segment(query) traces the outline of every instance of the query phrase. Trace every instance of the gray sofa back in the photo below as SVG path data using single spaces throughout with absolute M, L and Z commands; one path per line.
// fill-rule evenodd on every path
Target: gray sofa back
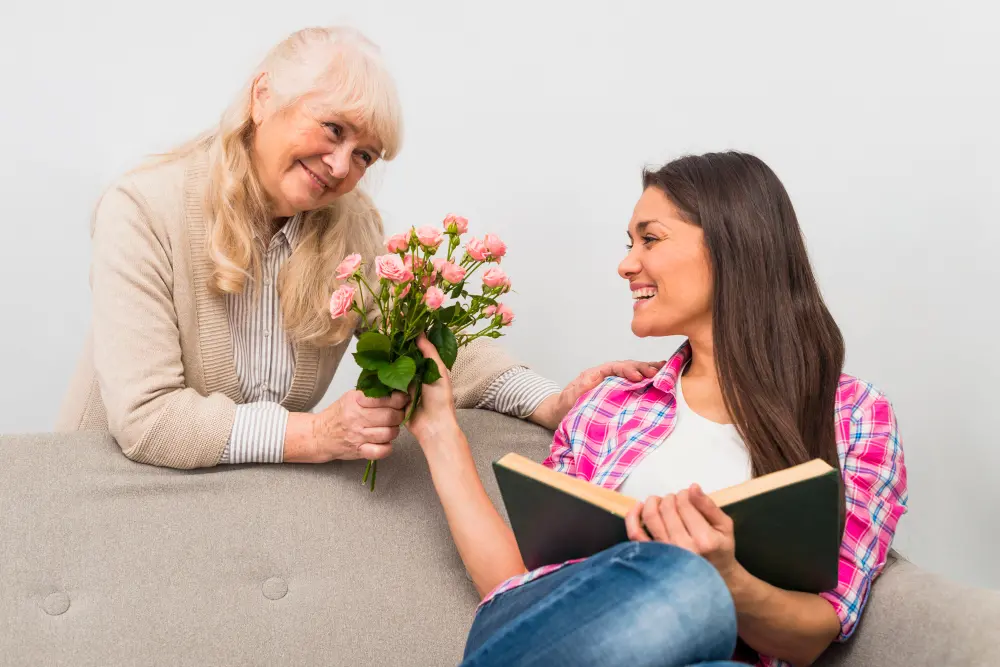
M 97 434 L 44 434 L 0 439 L 0 665 L 95 665 L 456 665 L 478 600 L 452 543 L 422 455 L 411 438 L 403 435 L 393 456 L 379 465 L 378 490 L 371 494 L 361 483 L 363 464 L 248 466 L 187 472 L 145 466 L 128 461 L 108 437 Z M 900 562 L 880 580 L 856 642 L 826 659 L 825 665 L 907 665 L 973 664 L 981 647 L 996 645 L 1000 603 L 991 593 L 958 591 Z M 461 415 L 490 495 L 500 507 L 489 462 L 511 449 L 540 460 L 546 453 L 551 434 L 541 428 L 491 413 L 468 411 Z M 958 607 L 974 614 L 971 627 L 951 613 Z M 992 628 L 992 639 L 979 639 L 969 627 Z M 965 653 L 951 653 L 939 647 L 955 643 Z

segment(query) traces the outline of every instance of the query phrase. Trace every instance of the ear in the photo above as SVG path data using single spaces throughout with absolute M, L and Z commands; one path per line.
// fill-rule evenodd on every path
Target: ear
M 252 85 L 250 105 L 251 117 L 255 125 L 260 125 L 264 119 L 271 100 L 271 94 L 269 77 L 267 73 L 261 73 L 256 79 Z

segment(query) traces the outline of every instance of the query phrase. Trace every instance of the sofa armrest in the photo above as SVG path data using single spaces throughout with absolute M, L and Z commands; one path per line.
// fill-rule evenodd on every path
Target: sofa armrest
M 1000 664 L 1000 591 L 967 588 L 925 571 L 892 553 L 891 558 L 881 576 L 876 579 L 857 630 L 848 642 L 832 646 L 816 663 L 817 667 L 938 667 L 944 665 L 983 666 Z

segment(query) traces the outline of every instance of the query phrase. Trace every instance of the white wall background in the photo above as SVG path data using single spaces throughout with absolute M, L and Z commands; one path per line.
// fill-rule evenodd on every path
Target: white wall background
M 867 2 L 621 2 L 596 4 L 541 2 L 463 3 L 186 0 L 166 2 L 4 2 L 0 12 L 0 178 L 5 232 L 0 247 L 0 292 L 3 302 L 0 432 L 49 430 L 89 321 L 88 215 L 101 188 L 144 153 L 165 149 L 212 123 L 269 45 L 303 25 L 351 21 L 382 45 L 399 81 L 409 129 L 405 149 L 371 184 L 392 233 L 412 224 L 435 223 L 451 209 L 468 216 L 476 232 L 496 231 L 512 248 L 505 265 L 520 292 L 509 299 L 520 316 L 505 345 L 544 374 L 564 383 L 584 368 L 612 358 L 664 358 L 677 341 L 635 340 L 629 331 L 630 299 L 615 271 L 643 165 L 663 162 L 684 152 L 735 148 L 758 153 L 783 177 L 798 210 L 825 294 L 848 342 L 848 370 L 881 386 L 897 407 L 910 475 L 911 503 L 895 544 L 919 564 L 969 583 L 1000 587 L 999 439 L 995 408 L 1000 398 L 998 223 L 1000 219 L 1000 19 L 995 3 Z M 358 369 L 344 365 L 327 399 L 349 389 Z

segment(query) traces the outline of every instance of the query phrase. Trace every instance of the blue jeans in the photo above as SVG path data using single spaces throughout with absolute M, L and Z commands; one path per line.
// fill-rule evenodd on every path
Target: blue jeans
M 702 558 L 680 548 L 659 543 L 625 542 L 577 563 L 496 596 L 479 609 L 469 634 L 462 667 L 599 667 L 685 667 L 691 665 L 738 665 L 727 660 L 733 655 L 737 636 L 735 608 L 729 591 L 714 567 Z

